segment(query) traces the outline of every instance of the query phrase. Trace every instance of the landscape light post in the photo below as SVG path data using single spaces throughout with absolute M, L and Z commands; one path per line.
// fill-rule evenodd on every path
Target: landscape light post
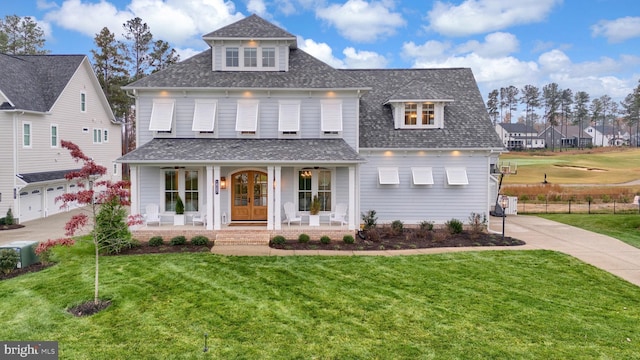
M 509 201 L 508 196 L 502 194 L 501 199 L 502 215 L 503 219 L 502 224 L 502 240 L 504 244 L 505 232 L 505 222 L 506 214 L 505 210 L 508 206 Z

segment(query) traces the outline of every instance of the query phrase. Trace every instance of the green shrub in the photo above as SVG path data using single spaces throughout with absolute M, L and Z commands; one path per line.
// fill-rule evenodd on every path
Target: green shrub
M 330 237 L 326 235 L 324 235 L 320 238 L 320 242 L 323 244 L 329 244 L 331 241 Z
M 149 246 L 151 246 L 155 247 L 163 245 L 164 241 L 162 237 L 160 236 L 154 236 L 149 239 Z
M 601 197 L 601 199 L 603 203 L 607 203 L 611 202 L 611 196 L 607 194 L 603 194 Z
M 542 194 L 538 194 L 540 195 L 537 195 L 537 200 L 541 202 L 545 202 L 546 200 L 546 195 Z
M 363 221 L 364 226 L 363 230 L 368 230 L 376 227 L 377 223 L 377 219 L 376 212 L 375 210 L 370 210 L 365 213 L 362 214 L 361 217 Z
M 306 234 L 302 233 L 304 234 L 300 234 L 298 238 L 298 242 L 302 243 L 306 243 L 310 241 L 310 236 Z
M 18 252 L 12 249 L 0 249 L 0 269 L 3 273 L 7 274 L 15 269 L 19 261 L 19 256 Z
M 15 222 L 12 212 L 11 208 L 9 208 L 4 219 L 5 225 L 13 225 Z
M 462 232 L 463 230 L 463 222 L 457 219 L 451 219 L 445 223 L 445 225 L 448 230 L 450 234 L 458 234 Z
M 399 234 L 403 232 L 403 227 L 404 225 L 402 221 L 398 220 L 394 220 L 391 224 L 391 228 L 392 230 L 395 234 Z
M 280 235 L 276 235 L 271 239 L 271 243 L 277 245 L 284 245 L 286 242 L 286 240 L 284 236 Z
M 589 202 L 590 203 L 594 202 L 594 200 L 593 196 L 589 195 L 586 195 L 585 197 L 585 201 Z
M 355 241 L 354 237 L 351 235 L 344 235 L 343 238 L 343 242 L 347 244 L 353 244 Z
M 103 203 L 98 212 L 96 218 L 95 230 L 100 251 L 107 254 L 115 254 L 120 253 L 123 249 L 133 247 L 132 236 L 130 232 L 126 221 L 127 215 L 126 209 L 120 203 L 120 197 L 113 196 Z
M 169 244 L 173 246 L 177 246 L 184 245 L 187 243 L 186 237 L 181 235 L 177 236 L 176 236 L 170 239 Z
M 209 238 L 205 237 L 207 236 L 199 235 L 197 235 L 191 238 L 191 244 L 197 246 L 208 246 L 210 242 Z
M 421 230 L 432 231 L 434 227 L 434 226 L 433 222 L 427 221 L 426 220 L 419 223 L 419 226 Z

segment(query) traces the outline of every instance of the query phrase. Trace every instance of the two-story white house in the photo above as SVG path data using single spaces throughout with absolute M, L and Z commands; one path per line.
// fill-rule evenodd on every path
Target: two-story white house
M 495 126 L 495 130 L 501 139 L 503 144 L 507 149 L 512 150 L 535 149 L 540 149 L 545 148 L 546 144 L 545 138 L 539 135 L 537 131 L 531 126 L 526 125 L 523 123 L 497 123 Z
M 65 192 L 75 192 L 78 188 L 76 184 L 65 180 L 64 175 L 69 171 L 79 169 L 81 165 L 73 161 L 68 150 L 61 148 L 61 140 L 73 141 L 89 156 L 109 170 L 105 178 L 116 182 L 121 179 L 121 165 L 114 162 L 121 154 L 121 124 L 116 121 L 87 57 L 83 55 L 37 55 L 15 56 L 0 54 L 0 142 L 0 156 L 4 164 L 0 168 L 0 217 L 4 217 L 10 208 L 14 217 L 21 222 L 48 216 L 67 210 L 54 200 Z
M 631 137 L 628 131 L 622 128 L 615 128 L 609 124 L 604 126 L 600 125 L 590 125 L 583 130 L 593 138 L 592 142 L 593 146 L 601 146 L 603 147 L 628 145 Z
M 164 215 L 174 213 L 177 196 L 184 200 L 187 215 L 206 214 L 208 229 L 217 230 L 231 223 L 256 222 L 271 230 L 281 229 L 285 203 L 293 203 L 297 214 L 307 223 L 311 199 L 317 195 L 321 203 L 320 215 L 328 215 L 340 204 L 347 207 L 346 226 L 352 230 L 358 228 L 363 211 L 376 210 L 379 223 L 399 220 L 412 225 L 426 220 L 441 223 L 454 218 L 466 222 L 471 212 L 488 214 L 495 201 L 496 183 L 490 172 L 504 148 L 493 128 L 471 70 L 464 68 L 447 69 L 347 70 L 334 69 L 298 48 L 295 36 L 257 16 L 253 15 L 203 36 L 210 48 L 202 53 L 128 85 L 124 89 L 136 99 L 138 148 L 118 160 L 131 166 L 132 213 L 144 213 L 147 204 L 157 204 Z

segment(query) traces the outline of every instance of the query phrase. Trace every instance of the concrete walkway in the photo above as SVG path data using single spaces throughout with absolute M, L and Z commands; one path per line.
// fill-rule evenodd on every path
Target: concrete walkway
M 383 256 L 429 254 L 448 252 L 502 250 L 521 250 L 542 249 L 558 251 L 575 257 L 587 263 L 616 275 L 640 287 L 640 249 L 628 245 L 614 238 L 533 216 L 518 215 L 506 217 L 506 235 L 523 240 L 528 244 L 523 246 L 509 247 L 438 248 L 426 249 L 371 251 L 331 251 L 313 250 L 297 251 L 272 249 L 267 246 L 240 245 L 236 246 L 214 246 L 211 252 L 216 254 L 246 256 L 330 255 L 374 255 Z M 73 210 L 46 218 L 25 222 L 25 228 L 8 231 L 0 231 L 0 245 L 19 240 L 43 241 L 64 237 L 64 225 L 69 218 L 83 210 Z M 502 231 L 502 218 L 490 218 L 490 230 L 498 233 Z

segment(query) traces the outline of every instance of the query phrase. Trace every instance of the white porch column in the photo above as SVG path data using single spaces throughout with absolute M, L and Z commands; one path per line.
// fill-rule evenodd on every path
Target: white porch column
M 267 230 L 274 230 L 274 210 L 273 201 L 270 200 L 274 198 L 274 186 L 273 188 L 274 180 L 274 166 L 268 166 L 267 169 L 267 211 Z
M 282 224 L 281 217 L 281 183 L 282 185 L 281 178 L 281 166 L 275 166 L 274 181 L 275 181 L 274 202 L 273 200 L 274 208 L 274 220 L 275 230 L 280 230 Z
M 205 194 L 206 218 L 206 227 L 208 230 L 212 230 L 214 226 L 214 212 L 218 212 L 217 211 L 214 205 L 214 197 L 213 193 L 214 175 L 212 166 L 206 166 L 205 187 L 206 190 Z
M 130 190 L 130 214 L 133 215 L 140 214 L 140 204 L 139 193 L 138 170 L 138 166 L 130 165 L 130 185 L 131 183 Z
M 355 230 L 357 226 L 356 195 L 356 185 L 355 166 L 349 166 L 349 193 L 348 198 L 349 196 L 348 203 L 348 230 Z

